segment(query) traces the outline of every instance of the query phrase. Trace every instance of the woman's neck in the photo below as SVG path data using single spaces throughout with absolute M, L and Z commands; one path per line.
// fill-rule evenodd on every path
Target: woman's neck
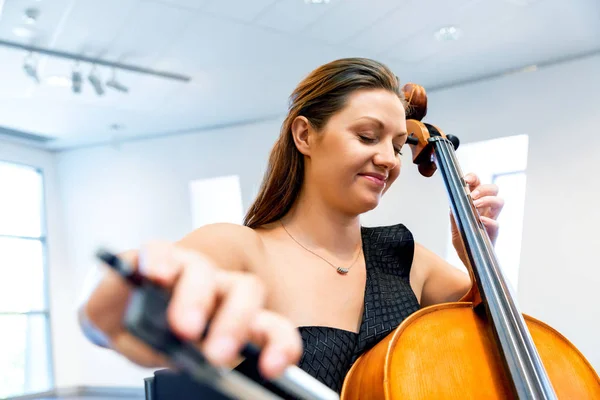
M 308 188 L 303 187 L 297 200 L 292 208 L 281 220 L 287 231 L 298 241 L 312 250 L 324 250 L 340 258 L 349 258 L 356 254 L 357 249 L 361 244 L 361 234 L 360 219 L 358 215 L 348 215 L 326 204 L 320 196 L 314 196 Z

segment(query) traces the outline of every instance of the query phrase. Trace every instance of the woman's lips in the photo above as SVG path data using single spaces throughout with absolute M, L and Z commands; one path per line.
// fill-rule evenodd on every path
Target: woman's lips
M 365 178 L 374 184 L 381 187 L 384 187 L 386 183 L 386 180 L 383 176 L 374 174 L 360 174 L 358 175 Z

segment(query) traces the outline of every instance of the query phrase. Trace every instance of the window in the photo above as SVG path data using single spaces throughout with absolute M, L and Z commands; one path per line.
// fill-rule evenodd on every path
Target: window
M 239 176 L 233 175 L 206 179 L 201 179 L 190 182 L 191 206 L 193 225 L 193 229 L 209 224 L 214 223 L 225 222 L 239 224 L 243 223 L 243 209 Z
M 498 219 L 500 226 L 500 232 L 495 245 L 495 251 L 501 268 L 513 291 L 517 291 L 521 248 L 522 229 L 526 184 L 526 174 L 528 143 L 528 135 L 520 135 L 461 145 L 457 151 L 457 156 L 463 173 L 475 172 L 483 183 L 490 182 L 497 184 L 500 189 L 499 195 L 504 199 L 505 205 Z M 462 266 L 462 263 L 456 254 L 449 235 L 446 260 L 454 265 Z
M 44 212 L 43 177 L 41 171 L 31 167 L 4 162 L 0 162 L 0 353 L 0 398 L 47 390 L 53 387 L 53 378 L 50 336 L 49 331 L 49 314 L 46 268 L 46 243 L 44 221 Z

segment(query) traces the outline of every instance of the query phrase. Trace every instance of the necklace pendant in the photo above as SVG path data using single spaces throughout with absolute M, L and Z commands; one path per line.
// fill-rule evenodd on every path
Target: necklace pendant
M 337 272 L 343 275 L 347 274 L 349 270 L 348 268 L 338 267 L 337 270 Z

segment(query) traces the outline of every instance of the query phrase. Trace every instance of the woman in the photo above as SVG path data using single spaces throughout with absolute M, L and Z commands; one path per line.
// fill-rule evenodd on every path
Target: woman
M 265 378 L 277 376 L 288 364 L 296 364 L 338 392 L 353 361 L 392 331 L 408 316 L 422 307 L 438 303 L 459 300 L 470 288 L 469 277 L 414 241 L 410 231 L 403 224 L 373 228 L 360 227 L 360 215 L 374 208 L 399 175 L 401 150 L 407 139 L 405 105 L 396 77 L 386 66 L 371 60 L 354 58 L 334 61 L 313 71 L 292 93 L 289 112 L 270 157 L 267 171 L 259 194 L 247 213 L 244 225 L 216 224 L 200 228 L 176 243 L 153 243 L 125 254 L 145 275 L 174 291 L 168 317 L 173 330 L 185 339 L 197 340 L 208 319 L 212 320 L 209 335 L 201 345 L 209 360 L 217 365 L 235 365 L 242 343 L 253 341 L 264 346 L 259 366 Z M 82 323 L 94 325 L 107 339 L 106 345 L 141 365 L 155 367 L 166 366 L 164 361 L 124 331 L 121 322 L 129 289 L 109 270 L 80 311 Z M 467 179 L 484 225 L 494 242 L 498 232 L 497 217 L 503 206 L 496 186 L 481 184 L 476 176 L 468 174 Z M 460 239 L 453 224 L 453 242 L 462 260 L 466 260 Z

